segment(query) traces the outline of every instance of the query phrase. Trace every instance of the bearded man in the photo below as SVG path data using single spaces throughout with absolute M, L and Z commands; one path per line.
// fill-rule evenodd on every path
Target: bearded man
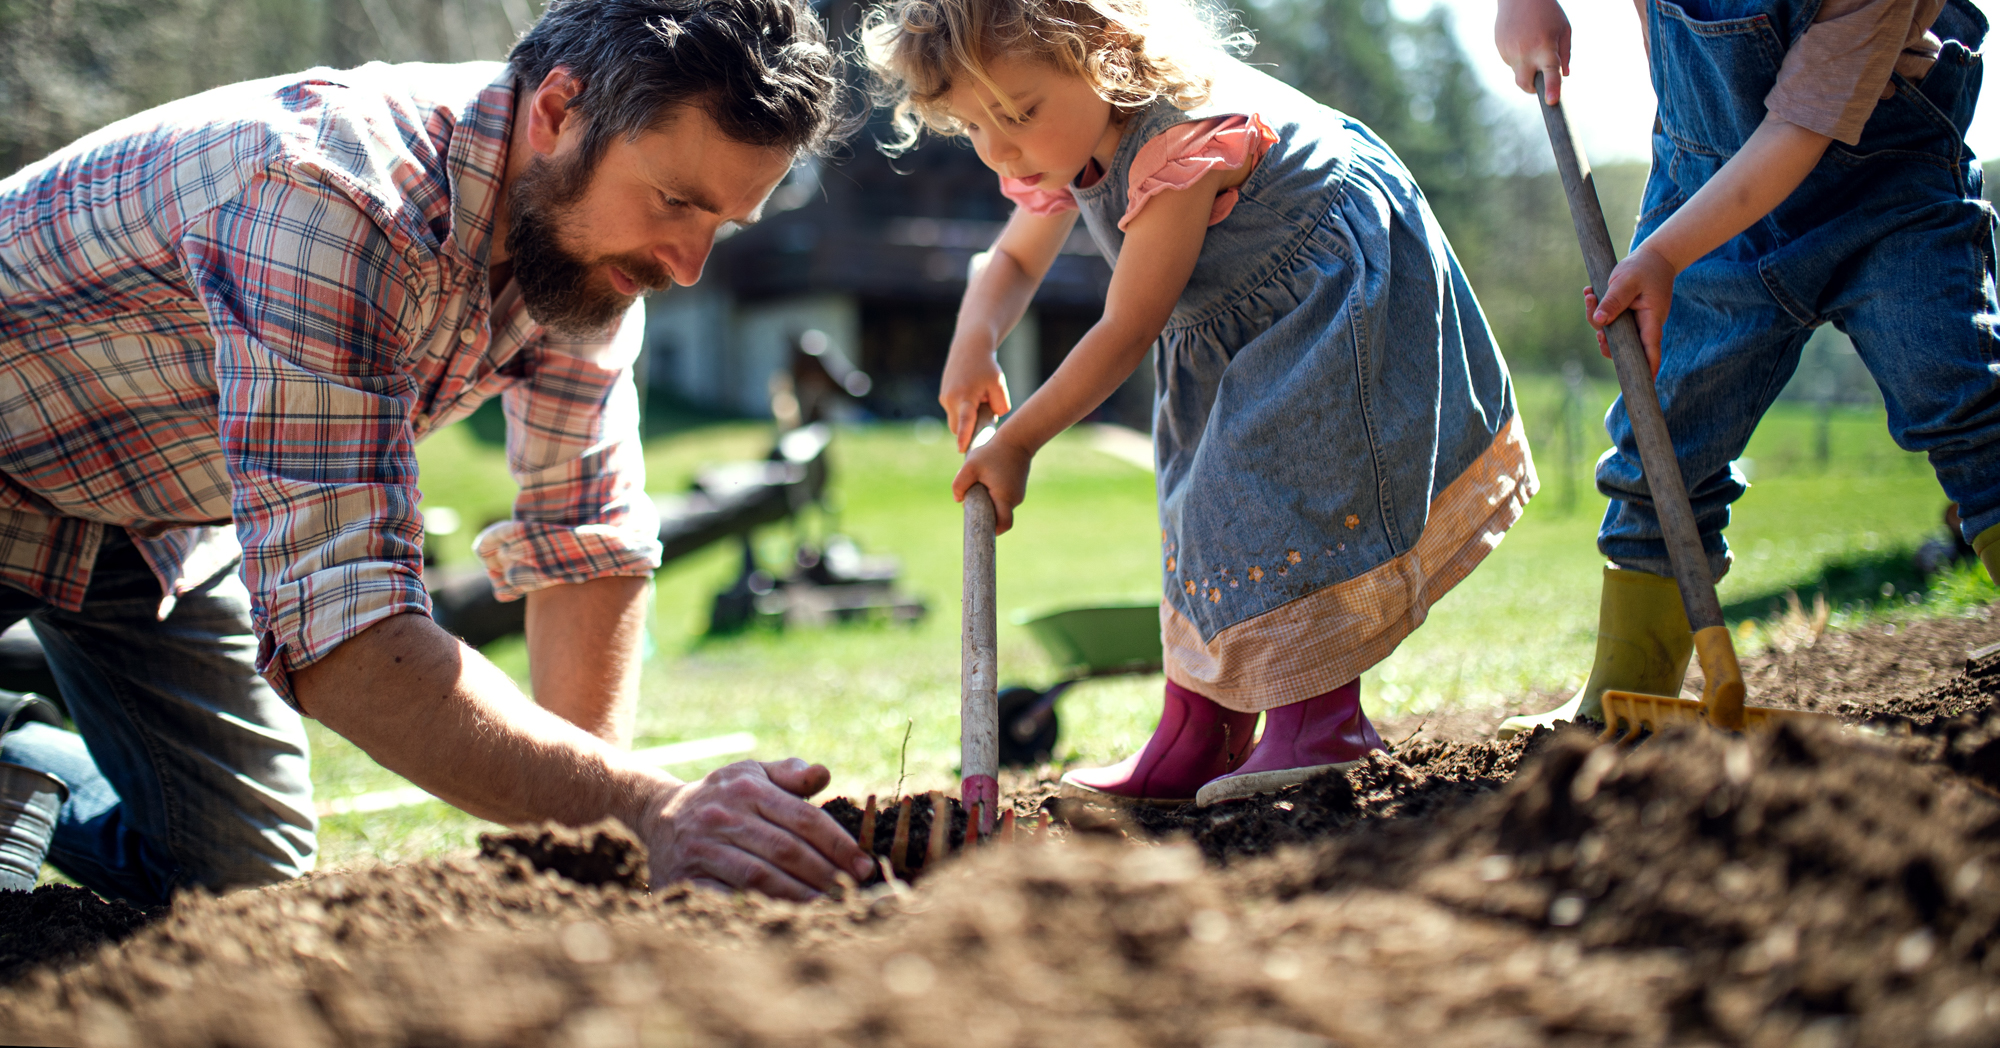
M 621 820 L 649 844 L 654 884 L 684 879 L 802 898 L 870 867 L 851 839 L 803 799 L 826 785 L 827 770 L 798 761 L 736 764 L 689 784 L 629 761 L 645 604 L 661 550 L 644 480 L 632 367 L 640 331 L 630 308 L 644 291 L 696 281 L 719 228 L 752 220 L 799 154 L 825 148 L 840 96 L 839 63 L 809 9 L 797 0 L 555 0 L 502 64 L 384 65 L 300 74 L 219 89 L 121 121 L 0 182 L 0 627 L 27 617 L 44 644 L 78 733 L 41 722 L 17 700 L 0 743 L 0 887 L 31 887 L 39 856 L 101 894 L 156 905 L 182 887 L 225 888 L 274 882 L 311 869 L 316 833 L 301 714 L 319 719 L 393 770 L 468 813 L 501 822 Z M 512 518 L 480 534 L 476 546 L 503 599 L 525 596 L 533 696 L 433 622 L 423 581 L 416 440 L 500 396 L 519 493 Z M 52 826 L 3 813 L 36 791 L 62 800 Z

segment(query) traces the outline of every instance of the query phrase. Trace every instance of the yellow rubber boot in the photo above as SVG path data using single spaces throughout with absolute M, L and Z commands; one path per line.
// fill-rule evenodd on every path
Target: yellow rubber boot
M 1972 540 L 1973 549 L 1985 567 L 1991 579 L 2000 583 L 2000 525 L 1994 525 L 1984 530 Z
M 1503 740 L 1517 733 L 1562 721 L 1603 720 L 1601 695 L 1606 689 L 1678 697 L 1693 647 L 1693 637 L 1677 585 L 1673 579 L 1608 565 L 1604 572 L 1594 664 L 1585 686 L 1565 704 L 1544 714 L 1512 716 L 1500 724 L 1495 736 Z

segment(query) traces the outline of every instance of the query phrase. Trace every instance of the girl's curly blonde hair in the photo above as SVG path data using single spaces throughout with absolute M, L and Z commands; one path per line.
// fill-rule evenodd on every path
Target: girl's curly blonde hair
M 1204 103 L 1211 91 L 1213 62 L 1224 54 L 1248 52 L 1253 42 L 1228 13 L 1198 0 L 885 0 L 868 11 L 861 28 L 862 52 L 876 80 L 872 92 L 876 104 L 893 108 L 894 137 L 882 147 L 893 156 L 914 146 L 925 129 L 950 136 L 964 133 L 958 122 L 943 104 L 959 76 L 971 76 L 992 92 L 1011 115 L 1018 115 L 1013 100 L 993 81 L 986 64 L 998 58 L 1039 60 L 1084 79 L 1122 114 L 1162 99 L 1184 110 Z

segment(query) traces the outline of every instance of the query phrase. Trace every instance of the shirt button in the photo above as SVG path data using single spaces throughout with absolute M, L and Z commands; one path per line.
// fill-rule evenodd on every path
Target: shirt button
M 460 331 L 458 337 L 461 342 L 469 345 L 475 341 L 477 336 L 473 330 L 468 328 Z

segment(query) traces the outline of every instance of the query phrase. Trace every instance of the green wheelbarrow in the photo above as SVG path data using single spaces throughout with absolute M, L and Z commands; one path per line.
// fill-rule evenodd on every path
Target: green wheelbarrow
M 1031 766 L 1051 759 L 1061 729 L 1054 704 L 1067 689 L 1083 680 L 1113 675 L 1158 673 L 1163 667 L 1163 652 L 1160 631 L 1160 604 L 1155 602 L 1072 608 L 1034 615 L 1017 612 L 1011 620 L 1027 629 L 1057 665 L 1063 678 L 1043 691 L 1024 686 L 1005 687 L 997 694 L 1000 763 L 1005 766 Z

